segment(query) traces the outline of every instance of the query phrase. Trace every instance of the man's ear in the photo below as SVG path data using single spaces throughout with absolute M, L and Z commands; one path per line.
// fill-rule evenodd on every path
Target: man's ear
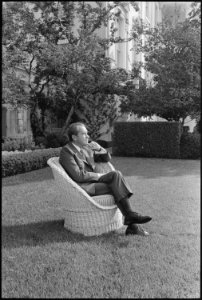
M 76 135 L 72 135 L 72 138 L 73 142 L 76 141 L 77 136 Z

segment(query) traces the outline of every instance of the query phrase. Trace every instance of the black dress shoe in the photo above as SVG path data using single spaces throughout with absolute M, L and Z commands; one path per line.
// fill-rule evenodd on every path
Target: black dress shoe
M 150 234 L 142 228 L 136 224 L 132 224 L 128 226 L 125 233 L 127 235 L 136 235 L 147 236 Z
M 129 225 L 134 223 L 141 224 L 146 223 L 152 220 L 153 219 L 149 216 L 143 216 L 135 212 L 132 212 L 128 213 L 125 217 L 124 221 L 124 225 Z

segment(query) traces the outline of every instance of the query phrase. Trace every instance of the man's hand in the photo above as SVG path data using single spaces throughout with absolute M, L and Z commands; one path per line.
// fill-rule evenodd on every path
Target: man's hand
M 100 151 L 102 148 L 99 144 L 93 141 L 92 141 L 87 145 L 89 145 L 91 149 L 96 151 Z
M 102 147 L 97 143 L 93 141 L 89 143 L 88 146 L 92 149 L 90 150 L 97 151 L 100 153 L 100 154 L 105 153 L 108 151 Z
M 98 175 L 98 179 L 106 173 L 95 173 Z

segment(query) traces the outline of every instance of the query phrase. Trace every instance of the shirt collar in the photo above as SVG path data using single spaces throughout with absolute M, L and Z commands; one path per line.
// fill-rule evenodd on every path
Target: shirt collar
M 81 148 L 79 146 L 72 142 L 73 146 L 80 152 Z

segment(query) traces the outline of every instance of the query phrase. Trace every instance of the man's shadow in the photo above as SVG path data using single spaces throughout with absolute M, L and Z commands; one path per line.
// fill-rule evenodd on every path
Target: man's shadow
M 97 236 L 84 236 L 83 234 L 75 233 L 70 231 L 64 227 L 64 219 L 48 221 L 41 222 L 18 225 L 6 226 L 2 226 L 2 248 L 6 248 L 8 249 L 12 248 L 16 248 L 24 246 L 32 247 L 45 245 L 51 243 L 60 243 L 62 242 L 75 243 L 83 241 L 91 242 L 94 241 L 99 240 L 99 242 L 116 244 L 117 246 L 119 243 L 119 247 L 127 247 L 129 240 L 123 240 L 124 232 L 125 231 L 121 228 L 117 230 Z

